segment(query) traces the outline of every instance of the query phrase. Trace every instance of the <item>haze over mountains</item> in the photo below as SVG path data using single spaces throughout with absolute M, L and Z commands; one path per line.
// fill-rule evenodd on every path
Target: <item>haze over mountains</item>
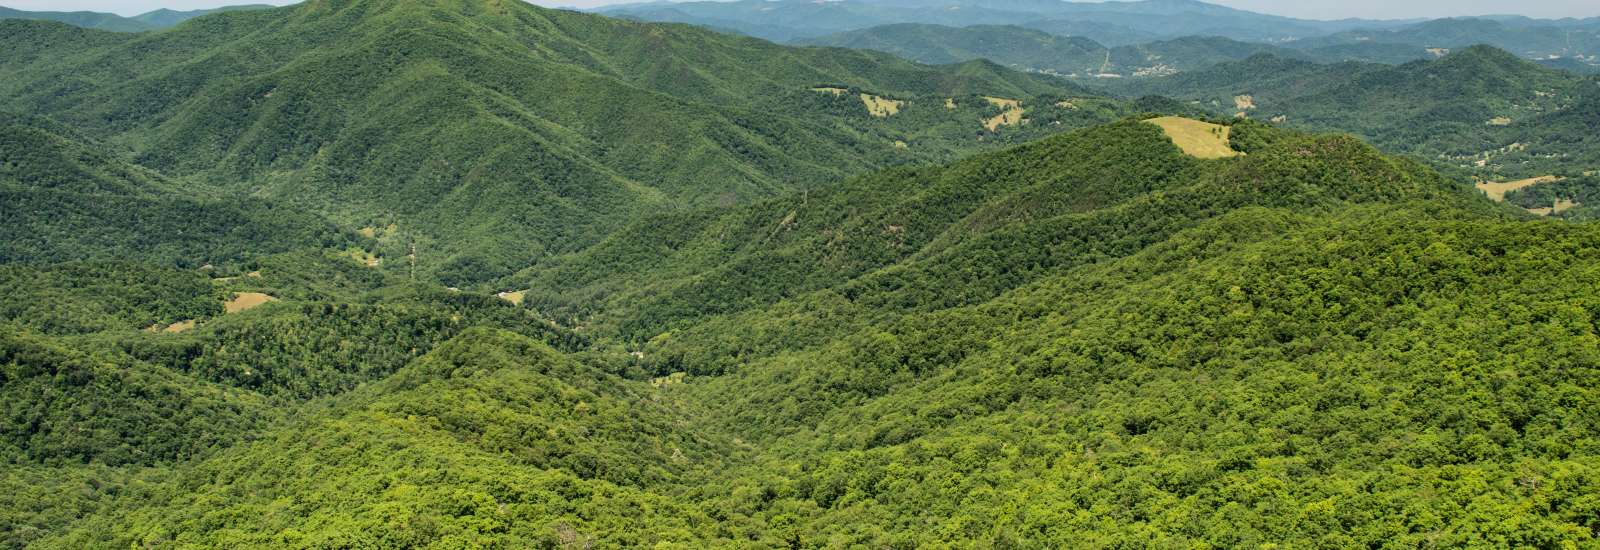
M 1098 4 L 906 0 L 646 5 L 614 8 L 631 18 L 540 8 L 514 0 L 311 0 L 291 7 L 211 12 L 161 29 L 119 33 L 41 19 L 0 19 L 0 467 L 0 548 L 557 548 L 1596 547 L 1600 533 L 1600 225 L 1600 79 L 1529 60 L 1553 44 L 1445 46 L 1456 22 L 1308 22 L 1177 0 Z M 783 45 L 716 29 L 779 33 L 843 47 Z M 1494 21 L 1504 29 L 1582 28 L 1587 22 Z M 686 16 L 699 26 L 636 20 Z

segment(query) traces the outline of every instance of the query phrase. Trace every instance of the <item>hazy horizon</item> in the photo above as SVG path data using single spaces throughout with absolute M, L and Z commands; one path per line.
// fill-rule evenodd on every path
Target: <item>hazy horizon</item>
M 1312 19 L 1366 18 L 1371 19 L 1401 19 L 1488 15 L 1521 15 L 1540 18 L 1585 17 L 1600 16 L 1600 3 L 1593 0 L 1540 0 L 1518 1 L 1496 0 L 1420 0 L 1399 5 L 1391 0 L 1316 0 L 1288 3 L 1277 0 L 1209 0 L 1213 3 L 1261 13 Z M 100 11 L 132 16 L 162 8 L 188 10 L 245 4 L 289 5 L 297 2 L 282 0 L 0 0 L 0 6 L 29 11 Z M 635 3 L 639 0 L 533 0 L 534 4 L 553 7 L 592 8 L 610 4 Z

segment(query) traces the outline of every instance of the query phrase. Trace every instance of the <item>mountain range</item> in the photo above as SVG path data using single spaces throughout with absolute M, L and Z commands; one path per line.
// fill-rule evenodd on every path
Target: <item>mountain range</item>
M 986 58 L 1008 66 L 1073 74 L 1159 75 L 1218 62 L 1215 47 L 1194 52 L 1163 50 L 1161 44 L 1204 37 L 1254 43 L 1228 47 L 1234 53 L 1248 49 L 1322 62 L 1351 61 L 1398 63 L 1427 57 L 1428 53 L 1485 44 L 1582 73 L 1600 68 L 1600 18 L 1544 20 L 1521 17 L 1492 17 L 1381 21 L 1369 20 L 1316 21 L 1266 15 L 1190 0 L 1154 0 L 1099 2 L 1067 2 L 1052 0 L 1029 2 L 850 0 L 820 3 L 803 0 L 744 0 L 733 2 L 646 3 L 598 8 L 601 13 L 644 20 L 692 23 L 779 41 L 874 49 L 933 63 Z M 1084 50 L 1110 49 L 1112 59 L 1093 59 Z M 1088 38 L 1107 47 L 1073 44 L 1062 38 Z
M 908 34 L 956 63 L 928 66 L 875 50 L 786 45 L 695 27 L 540 8 L 515 0 L 310 0 L 295 6 L 204 15 L 167 29 L 125 34 L 34 20 L 0 20 L 0 336 L 0 548 L 1129 548 L 1595 547 L 1600 528 L 1600 227 L 1575 215 L 1598 203 L 1600 82 L 1484 45 L 1394 64 L 1303 60 L 1285 45 L 1183 36 L 1126 49 L 993 27 L 994 41 L 1042 63 L 1076 45 L 1109 56 L 1213 56 L 1176 74 L 1079 82 L 962 57 L 990 47 L 980 34 L 912 26 Z M 1183 8 L 1221 28 L 1265 19 L 1178 0 L 1106 5 L 994 1 L 960 4 L 990 11 L 1059 9 L 1153 16 Z M 841 8 L 941 12 L 933 0 L 810 3 L 815 20 L 780 0 L 767 23 L 823 28 Z M 1554 176 L 1485 190 L 1492 176 Z
M 1155 39 L 1198 35 L 1219 36 L 1252 41 L 1281 41 L 1365 28 L 1379 29 L 1400 26 L 1406 22 L 1361 20 L 1315 21 L 1260 14 L 1192 0 L 1144 0 L 1120 2 L 1069 2 L 1054 0 L 1005 1 L 983 0 L 845 0 L 822 2 L 807 0 L 739 0 L 730 2 L 661 2 L 604 6 L 597 11 L 608 15 L 654 21 L 691 23 L 735 31 L 777 41 L 786 41 L 897 23 L 920 23 L 953 26 L 984 25 L 1023 25 L 1046 30 L 1065 25 L 1091 24 L 1135 31 Z
M 1118 116 L 1116 103 L 1087 101 L 1073 110 L 1054 106 L 1064 99 L 1094 95 L 1064 81 L 1012 72 L 982 60 L 934 69 L 884 54 L 797 49 L 683 26 L 655 26 L 487 0 L 428 2 L 322 0 L 288 8 L 220 13 L 161 33 L 94 35 L 39 21 L 0 21 L 5 47 L 22 54 L 5 61 L 8 76 L 0 91 L 8 107 L 55 118 L 130 154 L 137 163 L 193 185 L 297 205 L 357 226 L 401 223 L 408 235 L 401 257 L 416 243 L 420 265 L 448 272 L 452 283 L 478 282 L 556 251 L 571 250 L 649 210 L 746 201 L 889 165 L 944 159 Z M 1033 123 L 986 129 L 985 120 L 1003 113 L 982 96 L 1022 100 L 1031 105 Z
M 1203 70 L 1158 78 L 1107 83 L 1107 87 L 1128 95 L 1158 94 L 1193 101 L 1220 114 L 1247 116 L 1309 129 L 1352 132 L 1388 150 L 1415 154 L 1422 158 L 1491 181 L 1558 174 L 1577 175 L 1595 168 L 1600 152 L 1587 132 L 1575 129 L 1593 123 L 1592 105 L 1600 93 L 1600 80 L 1542 66 L 1486 45 L 1452 51 L 1437 60 L 1423 60 L 1396 66 L 1358 63 L 1319 64 L 1265 54 Z
M 978 25 L 961 27 L 921 24 L 894 24 L 800 40 L 796 44 L 879 50 L 924 63 L 945 64 L 985 59 L 1020 70 L 1041 72 L 1073 78 L 1136 78 L 1167 75 L 1207 68 L 1223 62 L 1243 60 L 1255 55 L 1267 54 L 1322 63 L 1357 61 L 1395 64 L 1432 57 L 1427 48 L 1402 44 L 1342 43 L 1296 49 L 1293 42 L 1285 45 L 1241 41 L 1220 37 L 1193 36 L 1109 47 L 1085 37 L 1060 36 L 1024 27 Z
M 0 6 L 0 19 L 14 19 L 52 21 L 60 22 L 91 29 L 120 32 L 140 32 L 168 28 L 202 15 L 230 11 L 262 9 L 271 8 L 270 5 L 253 4 L 207 9 L 180 11 L 163 8 L 131 17 L 125 17 L 109 13 L 83 11 L 67 12 L 25 11 Z

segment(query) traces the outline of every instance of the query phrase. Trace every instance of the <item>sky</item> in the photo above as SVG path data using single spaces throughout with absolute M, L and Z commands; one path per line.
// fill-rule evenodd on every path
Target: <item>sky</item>
M 1216 3 L 1263 13 L 1318 19 L 1333 19 L 1353 17 L 1388 19 L 1497 14 L 1516 14 L 1537 17 L 1600 17 L 1600 0 L 1210 0 Z M 88 10 L 134 15 L 163 7 L 182 10 L 246 3 L 289 4 L 292 0 L 0 0 L 0 5 L 25 10 L 65 11 Z M 620 2 L 625 0 L 535 0 L 539 5 L 589 7 Z

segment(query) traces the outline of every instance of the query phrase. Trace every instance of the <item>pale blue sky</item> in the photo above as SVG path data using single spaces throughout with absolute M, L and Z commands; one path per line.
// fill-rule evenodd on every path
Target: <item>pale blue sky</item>
M 1538 17 L 1587 17 L 1600 16 L 1600 0 L 1211 0 L 1216 3 L 1259 12 L 1308 18 L 1327 19 L 1353 17 L 1376 18 L 1407 18 L 1497 14 L 1517 14 Z M 25 10 L 71 11 L 76 10 L 105 11 L 131 15 L 163 7 L 184 10 L 245 3 L 289 4 L 290 0 L 0 0 L 0 5 Z M 620 0 L 535 0 L 539 5 L 590 7 L 617 2 Z

